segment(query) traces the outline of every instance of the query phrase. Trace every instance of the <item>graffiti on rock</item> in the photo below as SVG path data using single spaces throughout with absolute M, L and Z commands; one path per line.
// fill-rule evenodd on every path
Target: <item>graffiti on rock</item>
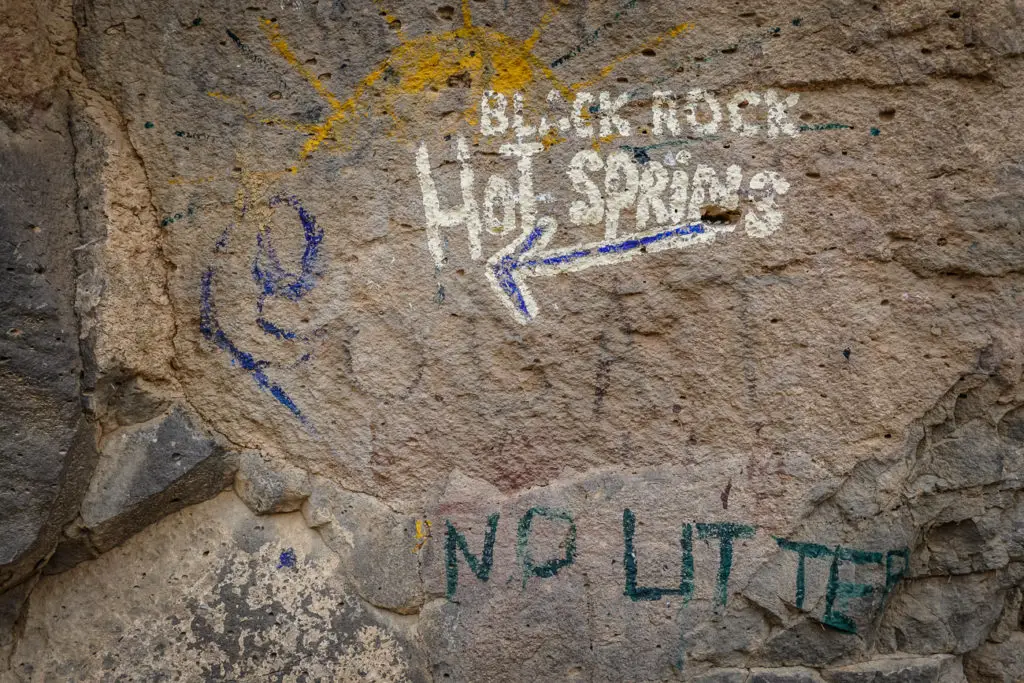
M 517 37 L 474 23 L 469 1 L 462 2 L 462 25 L 442 34 L 407 35 L 398 17 L 388 10 L 381 12 L 399 43 L 343 96 L 330 90 L 327 75 L 315 72 L 276 19 L 262 17 L 252 30 L 240 25 L 223 28 L 230 43 L 252 66 L 278 69 L 280 78 L 297 77 L 318 101 L 298 114 L 273 113 L 246 100 L 243 92 L 207 91 L 210 96 L 238 108 L 253 126 L 278 128 L 301 136 L 292 159 L 274 159 L 273 170 L 243 172 L 264 178 L 262 190 L 242 194 L 273 197 L 271 207 L 297 211 L 306 247 L 295 269 L 282 264 L 269 229 L 260 228 L 251 272 L 261 291 L 256 294 L 256 328 L 290 354 L 296 344 L 303 347 L 290 362 L 267 350 L 261 351 L 215 310 L 217 267 L 209 266 L 200 283 L 200 331 L 307 427 L 310 417 L 282 384 L 268 375 L 271 366 L 290 367 L 312 359 L 316 333 L 302 332 L 264 312 L 264 304 L 274 298 L 298 301 L 323 274 L 323 232 L 311 214 L 277 185 L 275 180 L 301 172 L 315 155 L 348 150 L 362 138 L 349 128 L 369 119 L 383 121 L 382 133 L 410 149 L 419 191 L 409 188 L 422 203 L 427 252 L 438 273 L 449 264 L 451 230 L 465 230 L 469 253 L 496 301 L 520 324 L 537 320 L 542 307 L 532 290 L 560 274 L 648 261 L 661 252 L 699 248 L 732 233 L 760 239 L 778 232 L 785 220 L 780 200 L 791 189 L 788 180 L 776 170 L 719 161 L 699 151 L 699 145 L 731 138 L 782 142 L 810 129 L 792 115 L 800 97 L 772 89 L 720 93 L 694 84 L 677 84 L 671 74 L 617 92 L 601 87 L 615 68 L 697 28 L 687 21 L 637 41 L 625 51 L 593 67 L 585 80 L 567 81 L 564 68 L 618 26 L 621 19 L 641 11 L 641 5 L 628 0 L 570 51 L 548 60 L 537 57 L 546 28 L 562 10 L 550 6 L 528 37 Z M 396 112 L 398 103 L 463 86 L 468 90 L 454 117 L 439 125 L 439 134 L 451 142 L 453 160 L 429 140 L 402 137 L 411 120 Z M 539 165 L 574 144 L 552 180 L 536 172 Z M 214 142 L 210 135 L 182 128 L 172 133 L 180 139 Z M 216 240 L 215 254 L 224 252 L 231 233 L 228 229 Z M 171 178 L 171 184 L 216 181 L 215 176 L 190 180 Z M 478 155 L 492 157 L 485 178 Z M 438 282 L 436 301 L 443 303 L 446 289 Z M 538 186 L 554 180 L 561 187 Z
M 881 611 L 889 595 L 909 568 L 909 550 L 905 548 L 874 551 L 796 541 L 775 537 L 775 542 L 779 551 L 795 553 L 798 559 L 791 603 L 801 610 L 805 609 L 808 560 L 821 560 L 821 571 L 827 563 L 827 579 L 821 623 L 847 633 L 858 633 L 858 624 L 848 610 L 854 600 L 878 600 L 877 611 Z M 758 530 L 754 525 L 732 522 L 687 522 L 680 525 L 679 543 L 680 551 L 678 586 L 647 586 L 639 584 L 638 573 L 641 568 L 643 553 L 638 547 L 636 514 L 627 507 L 622 513 L 623 571 L 623 596 L 635 602 L 657 601 L 666 598 L 677 597 L 688 603 L 695 591 L 694 539 L 717 545 L 718 557 L 713 589 L 713 601 L 720 606 L 727 606 L 730 580 L 735 562 L 738 541 L 753 538 Z M 578 555 L 575 520 L 569 510 L 534 507 L 526 511 L 517 523 L 516 554 L 523 589 L 531 578 L 551 578 L 574 563 Z M 500 513 L 495 512 L 488 517 L 481 548 L 476 554 L 466 537 L 450 520 L 446 520 L 445 561 L 447 599 L 455 603 L 458 589 L 460 558 L 480 582 L 487 582 L 494 568 L 494 552 Z M 531 527 L 535 518 L 544 518 L 564 526 L 564 537 L 558 546 L 563 555 L 538 562 L 529 551 Z M 874 565 L 884 573 L 880 585 L 844 579 L 842 568 Z
M 295 197 L 273 195 L 267 203 L 270 210 L 286 206 L 295 210 L 302 227 L 304 247 L 296 273 L 285 268 L 275 248 L 269 221 L 260 226 L 256 236 L 256 254 L 253 259 L 252 276 L 259 289 L 255 297 L 255 325 L 265 334 L 279 341 L 300 343 L 308 348 L 312 341 L 311 337 L 286 328 L 265 317 L 264 308 L 268 300 L 278 296 L 296 303 L 313 289 L 320 275 L 320 247 L 324 234 L 313 215 L 305 209 Z M 267 391 L 305 425 L 311 429 L 308 418 L 286 390 L 268 376 L 267 371 L 272 365 L 272 361 L 260 359 L 239 347 L 220 323 L 215 306 L 215 287 L 216 267 L 210 266 L 204 271 L 200 285 L 200 331 L 205 338 L 229 353 L 231 363 L 249 374 L 261 389 Z M 230 226 L 223 231 L 214 248 L 215 255 L 227 248 L 231 232 Z M 240 220 L 245 220 L 249 212 L 247 199 L 242 202 Z M 304 349 L 297 362 L 304 362 L 310 359 L 312 353 Z
M 500 300 L 520 323 L 535 319 L 539 307 L 523 281 L 527 277 L 543 277 L 630 261 L 640 254 L 693 247 L 741 227 L 749 237 L 764 238 L 779 230 L 784 220 L 777 201 L 791 186 L 776 170 L 762 170 L 748 174 L 736 163 L 722 169 L 699 163 L 689 166 L 693 156 L 688 150 L 668 151 L 662 162 L 650 159 L 651 150 L 684 144 L 680 139 L 638 147 L 625 145 L 603 156 L 595 147 L 602 141 L 631 136 L 637 126 L 619 111 L 629 103 L 631 94 L 576 92 L 569 107 L 558 90 L 551 90 L 546 100 L 550 110 L 531 123 L 524 118 L 524 96 L 516 91 L 510 99 L 500 92 L 488 91 L 481 97 L 479 131 L 484 140 L 511 132 L 515 140 L 498 145 L 499 155 L 515 163 L 518 180 L 514 183 L 500 173 L 492 174 L 483 185 L 482 203 L 466 137 L 458 136 L 453 146 L 459 166 L 460 197 L 445 209 L 425 141 L 418 144 L 415 163 L 422 193 L 428 248 L 439 270 L 447 261 L 445 229 L 465 228 L 472 260 L 483 259 L 482 231 L 497 235 L 516 234 L 520 236 L 486 259 L 485 275 Z M 798 95 L 783 96 L 775 91 L 736 93 L 727 100 L 728 123 L 719 99 L 704 89 L 692 89 L 682 99 L 670 90 L 653 92 L 647 125 L 654 136 L 715 137 L 726 130 L 740 137 L 762 136 L 773 139 L 798 136 L 800 130 L 788 113 L 798 102 Z M 597 140 L 597 144 L 576 152 L 564 172 L 577 198 L 568 205 L 568 222 L 580 229 L 603 225 L 605 239 L 544 251 L 559 227 L 553 216 L 538 216 L 538 199 L 549 196 L 534 186 L 534 160 L 556 142 L 567 141 L 560 133 L 582 141 Z M 623 215 L 633 213 L 632 233 L 620 234 Z M 760 107 L 763 111 L 757 121 L 751 111 Z

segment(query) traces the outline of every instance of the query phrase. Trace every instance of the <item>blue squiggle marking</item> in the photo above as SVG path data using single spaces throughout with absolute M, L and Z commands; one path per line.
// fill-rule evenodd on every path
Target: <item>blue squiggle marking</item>
M 220 326 L 216 316 L 213 298 L 213 281 L 215 270 L 211 267 L 206 270 L 201 280 L 200 319 L 200 330 L 204 337 L 231 355 L 232 366 L 236 364 L 249 373 L 260 388 L 269 391 L 274 398 L 288 409 L 305 424 L 307 420 L 299 408 L 282 388 L 271 381 L 263 370 L 271 364 L 267 361 L 258 360 L 253 355 L 238 348 Z
M 281 295 L 293 301 L 298 300 L 314 288 L 316 280 L 320 275 L 316 268 L 320 255 L 320 247 L 324 234 L 322 229 L 318 227 L 315 218 L 300 205 L 296 198 L 279 196 L 270 199 L 270 206 L 275 207 L 283 203 L 291 206 L 296 209 L 303 227 L 305 246 L 300 262 L 300 270 L 298 274 L 287 272 L 282 265 L 272 244 L 269 228 L 265 228 L 257 236 L 257 253 L 253 266 L 253 278 L 262 285 L 263 293 L 268 296 Z
M 266 333 L 282 340 L 293 340 L 297 338 L 297 333 L 280 328 L 273 323 L 261 317 L 256 319 L 257 325 Z
M 277 569 L 288 568 L 294 568 L 297 562 L 297 558 L 293 548 L 288 548 L 280 553 Z
M 302 206 L 295 197 L 275 196 L 268 202 L 271 207 L 286 204 L 296 209 L 302 226 L 305 245 L 300 262 L 299 274 L 288 272 L 283 266 L 272 243 L 269 227 L 262 229 L 257 235 L 257 253 L 253 260 L 252 273 L 254 279 L 262 288 L 256 304 L 257 312 L 262 314 L 265 301 L 268 297 L 282 296 L 291 301 L 297 301 L 314 288 L 316 281 L 321 274 L 317 268 L 320 257 L 320 246 L 324 236 L 323 230 L 317 225 L 315 217 Z M 280 339 L 296 339 L 298 335 L 261 318 L 256 321 L 264 332 Z
M 233 226 L 227 226 L 224 230 L 218 239 L 215 244 L 214 251 L 217 252 L 223 251 L 227 246 L 230 235 L 230 231 Z

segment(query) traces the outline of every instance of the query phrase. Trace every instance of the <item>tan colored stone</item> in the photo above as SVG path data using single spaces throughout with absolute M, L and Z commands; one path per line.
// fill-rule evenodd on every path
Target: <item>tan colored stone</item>
M 147 466 L 114 447 L 176 406 L 226 448 L 243 453 L 234 493 L 185 509 L 69 573 L 41 577 L 22 616 L 23 588 L 3 602 L 0 647 L 15 646 L 14 672 L 22 678 L 240 678 L 273 675 L 275 657 L 295 679 L 584 680 L 923 679 L 994 676 L 984 657 L 1014 666 L 1024 562 L 1024 236 L 1021 8 L 1012 2 L 593 2 L 583 3 L 286 1 L 244 5 L 123 0 L 11 2 L 0 79 L 0 116 L 20 145 L 15 164 L 46 148 L 72 179 L 80 243 L 29 241 L 27 253 L 51 253 L 74 281 L 79 346 L 59 358 L 84 406 L 82 440 L 100 445 L 100 466 L 65 454 L 49 394 L 12 413 L 17 434 L 37 404 L 48 476 L 12 467 L 11 482 L 41 481 L 27 509 L 37 512 L 55 487 L 67 491 L 49 528 L 11 524 L 21 558 L 0 583 L 61 569 L 98 550 L 86 542 L 98 511 L 121 510 L 124 476 Z M 163 483 L 137 504 L 138 520 L 157 520 L 177 490 Z M 0 368 L 0 381 L 17 397 L 23 379 Z M 44 346 L 33 338 L 8 344 L 22 354 Z M 29 132 L 57 128 L 46 143 L 28 144 Z

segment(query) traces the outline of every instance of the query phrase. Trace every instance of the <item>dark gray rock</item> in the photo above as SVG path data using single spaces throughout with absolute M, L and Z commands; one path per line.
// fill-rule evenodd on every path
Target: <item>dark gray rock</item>
M 22 616 L 28 596 L 36 582 L 37 578 L 33 577 L 0 594 L 0 661 L 7 659 L 13 649 L 18 621 Z
M 940 652 L 964 653 L 973 650 L 983 642 L 1001 615 L 1009 578 L 1000 571 L 959 576 L 922 578 L 906 582 L 890 602 L 880 630 L 882 639 L 891 650 L 924 654 Z
M 152 390 L 143 379 L 135 376 L 131 376 L 115 382 L 113 378 L 108 378 L 108 395 L 105 408 L 106 415 L 117 426 L 133 425 L 150 420 L 165 412 L 169 407 L 168 399 L 163 395 Z
M 1018 442 L 1024 442 L 1024 406 L 1015 409 L 1005 414 L 1000 421 L 998 428 L 1001 436 L 1008 439 Z
M 1024 591 L 1018 588 L 1010 591 L 1004 603 L 1003 612 L 998 622 L 988 635 L 988 640 L 995 643 L 1001 643 L 1012 638 L 1015 634 L 1024 629 L 1024 612 L 1022 608 L 1024 604 Z
M 1001 555 L 1000 561 L 992 562 L 989 544 L 989 539 L 974 520 L 968 519 L 939 525 L 931 529 L 925 537 L 925 545 L 930 552 L 928 559 L 928 572 L 933 575 L 954 574 L 961 574 L 998 568 L 1005 565 L 1006 555 L 1004 551 Z
M 73 250 L 78 245 L 78 229 L 74 209 L 73 149 L 67 126 L 68 108 L 66 93 L 45 92 L 23 118 L 0 116 L 0 417 L 0 591 L 24 579 L 51 552 L 62 527 L 73 519 L 93 461 L 92 427 L 84 416 L 79 397 L 80 368 L 77 322 L 74 313 L 75 281 Z
M 82 517 L 88 527 L 95 528 L 107 522 L 149 498 L 164 491 L 205 462 L 222 458 L 225 450 L 208 435 L 200 431 L 180 406 L 176 406 L 164 417 L 136 427 L 123 429 L 104 440 L 101 459 L 82 506 Z
M 714 669 L 692 679 L 698 683 L 746 683 L 748 676 L 748 671 L 745 669 Z
M 905 657 L 881 659 L 834 669 L 824 672 L 825 679 L 831 683 L 966 683 L 959 657 L 949 655 L 937 655 L 929 657 Z
M 235 470 L 234 460 L 220 444 L 199 428 L 180 405 L 176 405 L 167 415 L 143 424 L 118 430 L 104 441 L 101 458 L 82 504 L 79 528 L 68 531 L 46 572 L 60 571 L 100 552 L 106 551 L 167 514 L 212 497 L 229 485 Z
M 789 667 L 785 668 L 761 669 L 752 669 L 746 683 L 821 683 L 822 679 L 816 671 L 799 667 Z
M 1016 683 L 1024 678 L 1024 632 L 1015 632 L 1006 640 L 1000 643 L 988 642 L 965 656 L 964 669 L 970 681 L 980 683 Z
M 825 627 L 821 624 L 810 621 L 801 622 L 774 635 L 765 643 L 762 652 L 767 661 L 785 665 L 825 666 L 843 658 L 850 657 L 863 651 L 864 645 L 862 640 L 848 633 Z

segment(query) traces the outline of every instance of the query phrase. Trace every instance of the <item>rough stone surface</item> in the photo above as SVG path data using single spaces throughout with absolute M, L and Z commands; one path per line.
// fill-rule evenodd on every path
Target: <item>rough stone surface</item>
M 47 580 L 47 588 L 34 590 L 23 634 L 11 661 L 15 675 L 26 680 L 154 680 L 169 677 L 179 680 L 255 680 L 276 675 L 284 680 L 425 680 L 411 663 L 409 625 L 365 606 L 347 590 L 335 556 L 297 513 L 266 518 L 254 516 L 231 492 L 220 496 L 163 521 L 91 563 Z M 70 595 L 63 584 L 77 584 Z
M 0 315 L 4 391 L 0 398 L 4 419 L 0 435 L 3 445 L 0 504 L 4 521 L 0 535 L 0 564 L 8 565 L 28 551 L 53 513 L 67 465 L 72 458 L 76 432 L 81 428 L 82 416 L 78 383 L 77 324 L 73 313 L 74 277 L 71 264 L 77 233 L 73 209 L 75 187 L 69 166 L 73 157 L 67 133 L 67 99 L 50 103 L 50 111 L 37 113 L 38 121 L 26 124 L 23 129 L 2 128 L 2 193 L 3 282 Z M 45 130 L 46 125 L 65 128 L 64 134 Z
M 1007 683 L 1024 679 L 1024 634 L 1015 631 L 1003 642 L 987 642 L 968 655 L 964 667 L 969 680 L 985 683 Z
M 175 407 L 170 413 L 149 423 L 122 430 L 106 437 L 106 444 L 103 451 L 105 457 L 100 461 L 82 505 L 82 518 L 88 526 L 98 526 L 111 520 L 150 497 L 167 489 L 196 468 L 209 460 L 221 457 L 224 450 L 207 436 L 197 432 L 192 422 L 180 407 Z
M 966 681 L 959 659 L 948 654 L 924 658 L 895 658 L 878 660 L 836 669 L 826 672 L 826 680 L 832 683 L 881 683 L 889 681 L 903 683 L 962 683 Z
M 749 678 L 747 679 L 748 683 L 819 683 L 822 679 L 815 671 L 803 668 L 782 668 L 778 669 L 751 669 Z
M 234 481 L 235 491 L 248 507 L 258 514 L 266 514 L 298 511 L 304 500 L 310 496 L 311 488 L 308 473 L 298 468 L 283 463 L 276 468 L 268 465 L 260 453 L 253 451 L 247 451 L 239 455 L 239 468 Z
M 74 519 L 94 458 L 93 427 L 82 407 L 78 329 L 74 308 L 76 292 L 74 250 L 78 242 L 75 200 L 74 150 L 69 129 L 71 98 L 60 80 L 75 47 L 67 37 L 69 7 L 54 8 L 50 3 L 16 3 L 0 6 L 0 42 L 3 46 L 0 73 L 0 671 L 13 640 L 13 629 L 37 572 L 57 543 L 63 526 Z
M 175 406 L 168 413 L 149 422 L 124 428 L 106 436 L 101 445 L 101 456 L 90 484 L 81 504 L 80 517 L 74 528 L 74 539 L 57 547 L 53 567 L 63 569 L 71 556 L 70 548 L 85 543 L 96 553 L 108 550 L 167 514 L 214 496 L 231 483 L 235 465 L 221 444 L 199 430 L 181 406 Z
M 0 680 L 278 680 L 1009 681 L 1022 677 L 1024 546 L 1024 130 L 1024 7 L 1014 2 L 765 1 L 724 3 L 281 0 L 244 3 L 8 0 L 0 10 Z

